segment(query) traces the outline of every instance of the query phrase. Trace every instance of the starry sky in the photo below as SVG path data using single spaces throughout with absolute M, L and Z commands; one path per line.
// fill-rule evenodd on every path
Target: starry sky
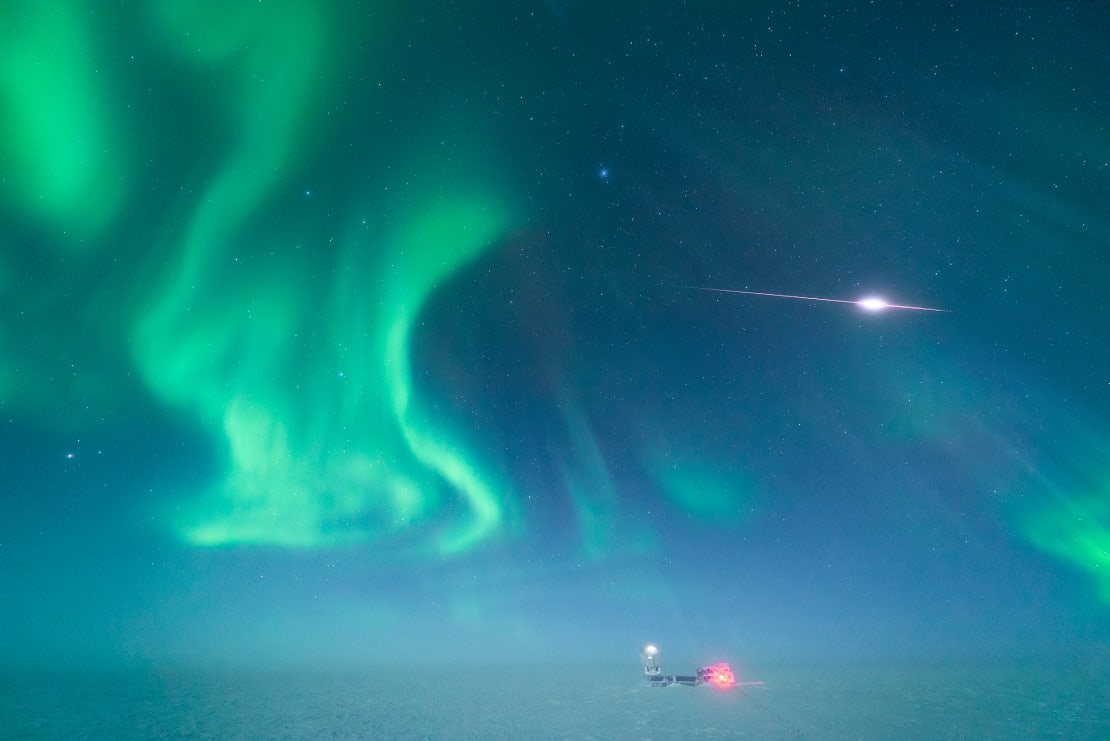
M 1110 15 L 1098 3 L 764 2 L 230 2 L 170 0 L 122 3 L 15 1 L 0 6 L 0 658 L 27 663 L 352 664 L 454 660 L 517 662 L 629 661 L 649 639 L 692 659 L 925 656 L 1080 651 L 1110 643 L 1110 152 Z M 944 309 L 867 311 L 853 302 L 876 295 L 893 304 Z M 838 299 L 809 301 L 698 288 Z

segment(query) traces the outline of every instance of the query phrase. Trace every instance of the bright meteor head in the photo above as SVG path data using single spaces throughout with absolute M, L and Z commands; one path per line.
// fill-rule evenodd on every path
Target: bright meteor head
M 876 296 L 869 296 L 871 297 L 866 297 L 856 302 L 862 309 L 871 312 L 881 311 L 889 306 L 887 302 L 881 298 Z

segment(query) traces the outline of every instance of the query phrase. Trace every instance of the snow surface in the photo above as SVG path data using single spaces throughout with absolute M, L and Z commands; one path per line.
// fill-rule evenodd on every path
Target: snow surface
M 6 673 L 0 681 L 0 738 L 384 739 L 773 739 L 894 739 L 898 741 L 957 739 L 1110 739 L 1110 673 L 1071 661 L 1048 667 L 1032 662 L 1025 665 L 950 668 L 917 666 L 763 670 L 746 679 L 763 679 L 765 685 L 722 690 L 708 686 L 652 688 L 640 681 L 638 665 L 622 670 L 483 668 L 345 673 L 288 671 L 214 673 L 170 671 L 53 675 Z

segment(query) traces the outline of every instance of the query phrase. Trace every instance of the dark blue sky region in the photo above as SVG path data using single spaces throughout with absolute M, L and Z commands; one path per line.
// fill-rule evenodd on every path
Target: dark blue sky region
M 456 659 L 520 662 L 632 661 L 638 644 L 654 640 L 692 661 L 1079 652 L 1110 641 L 1110 221 L 1109 63 L 1110 15 L 1096 3 L 576 3 L 179 2 L 134 5 L 7 3 L 0 16 L 0 586 L 0 659 L 25 663 L 348 664 Z M 945 311 L 865 310 L 866 298 Z M 835 299 L 810 301 L 690 287 Z

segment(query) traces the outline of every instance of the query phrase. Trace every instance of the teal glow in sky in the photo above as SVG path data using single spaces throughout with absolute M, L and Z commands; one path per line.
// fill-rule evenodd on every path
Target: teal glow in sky
M 666 624 L 686 626 L 688 640 L 750 641 L 774 650 L 865 650 L 959 650 L 990 634 L 999 651 L 1026 641 L 1109 640 L 1110 352 L 1107 348 L 1110 155 L 1104 131 L 1105 20 L 1091 8 L 1025 9 L 1026 23 L 977 9 L 785 8 L 778 2 L 704 8 L 543 3 L 463 10 L 426 2 L 160 2 L 9 2 L 0 7 L 0 404 L 2 420 L 0 588 L 26 598 L 1 609 L 0 652 L 31 654 L 53 634 L 58 646 L 131 657 L 311 656 L 307 635 L 328 636 L 320 656 L 344 657 L 361 624 L 380 628 L 380 650 L 428 652 L 456 641 L 513 657 L 578 643 L 597 649 Z M 45 580 L 72 585 L 91 617 L 79 626 L 59 598 L 37 597 Z M 831 299 L 782 301 L 766 297 L 882 297 L 887 306 L 945 310 L 855 312 Z M 738 617 L 724 628 L 689 614 L 710 598 Z

